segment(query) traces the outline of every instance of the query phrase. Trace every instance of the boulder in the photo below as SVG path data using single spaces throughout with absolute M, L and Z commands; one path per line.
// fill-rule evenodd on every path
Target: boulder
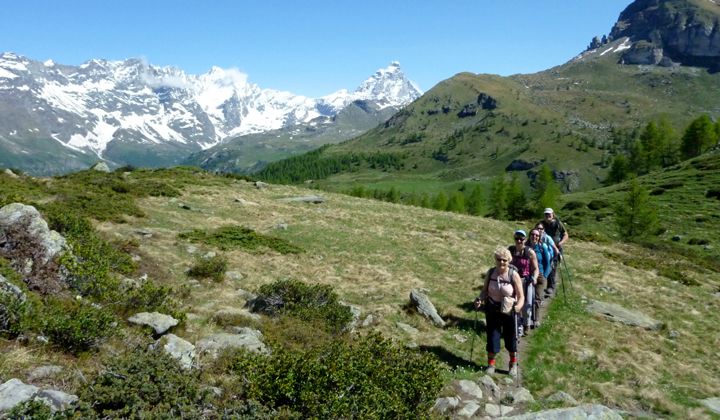
M 525 388 L 520 387 L 520 388 L 513 389 L 507 393 L 507 400 L 511 400 L 513 404 L 517 404 L 530 403 L 534 402 L 535 400 L 530 391 Z
M 476 401 L 470 401 L 463 405 L 461 409 L 457 411 L 457 417 L 462 418 L 470 418 L 474 416 L 478 411 L 481 407 Z
M 29 382 L 34 382 L 36 381 L 55 377 L 60 374 L 63 370 L 62 366 L 54 365 L 47 365 L 38 367 L 29 372 L 27 378 Z
M 13 172 L 13 171 L 9 169 L 5 169 L 3 173 L 11 178 L 19 178 L 19 176 Z
M 129 317 L 128 321 L 134 324 L 152 327 L 156 335 L 161 335 L 168 331 L 171 328 L 177 325 L 179 321 L 171 316 L 155 312 L 150 313 L 142 312 Z
M 569 405 L 574 406 L 578 404 L 577 400 L 570 395 L 563 391 L 559 391 L 549 396 L 546 400 L 550 402 L 560 402 Z
M 460 399 L 456 397 L 444 397 L 442 398 L 438 398 L 435 403 L 433 407 L 433 411 L 443 415 L 449 415 L 458 407 L 460 403 Z
M 453 381 L 452 385 L 457 395 L 461 400 L 466 401 L 470 400 L 477 401 L 481 401 L 483 397 L 483 393 L 479 385 L 473 381 L 467 380 L 456 380 L 458 381 Z
M 627 325 L 634 326 L 651 330 L 657 330 L 662 326 L 661 322 L 653 319 L 641 313 L 627 309 L 619 305 L 600 301 L 591 301 L 587 308 L 589 312 L 606 318 L 615 322 L 620 322 Z
M 0 413 L 8 411 L 17 405 L 32 399 L 40 390 L 38 387 L 24 383 L 18 379 L 11 379 L 0 385 Z
M 196 356 L 195 347 L 193 344 L 173 334 L 167 334 L 159 339 L 153 346 L 155 348 L 162 348 L 163 351 L 178 361 L 184 369 L 190 369 L 193 365 Z
M 707 398 L 709 399 L 700 400 L 700 403 L 715 413 L 716 413 L 720 414 L 720 398 Z
M 264 189 L 268 187 L 270 185 L 266 183 L 261 181 L 256 181 L 254 184 L 257 189 Z
M 268 354 L 269 351 L 262 340 L 263 337 L 260 331 L 244 327 L 238 329 L 238 334 L 220 333 L 209 336 L 202 339 L 196 343 L 196 347 L 199 353 L 207 354 L 214 359 L 218 357 L 225 349 L 238 349 L 243 348 L 261 354 Z
M 67 288 L 67 270 L 57 264 L 56 259 L 69 249 L 65 239 L 57 232 L 49 229 L 47 223 L 34 207 L 18 203 L 13 203 L 0 208 L 0 255 L 10 260 L 13 266 L 20 271 L 29 287 L 42 293 L 55 293 Z
M 622 416 L 613 410 L 601 405 L 584 405 L 579 407 L 555 409 L 537 412 L 533 412 L 510 417 L 507 419 L 522 420 L 554 420 L 577 419 L 610 420 L 621 420 Z
M 488 399 L 499 399 L 501 395 L 501 390 L 500 388 L 489 375 L 485 375 L 479 379 L 479 383 L 485 391 L 488 396 Z
M 100 161 L 91 167 L 90 169 L 93 170 L 108 173 L 112 171 L 110 169 L 106 162 Z
M 279 199 L 279 201 L 286 202 L 304 202 L 308 203 L 319 204 L 324 203 L 325 199 L 323 197 L 316 195 L 309 195 L 305 196 L 287 197 Z
M 417 289 L 412 289 L 410 293 L 410 298 L 411 302 L 417 309 L 419 313 L 428 318 L 437 326 L 441 327 L 445 327 L 445 322 L 439 315 L 437 311 L 432 303 L 426 295 Z
M 396 326 L 400 329 L 406 333 L 410 335 L 415 335 L 419 334 L 419 330 L 415 328 L 408 324 L 400 322 L 396 322 Z
M 75 395 L 69 394 L 62 391 L 49 389 L 41 391 L 35 396 L 35 400 L 41 401 L 51 408 L 52 412 L 65 410 L 78 401 L 80 399 Z
M 487 414 L 492 417 L 498 417 L 505 416 L 511 413 L 515 409 L 512 407 L 503 405 L 487 403 L 484 408 Z

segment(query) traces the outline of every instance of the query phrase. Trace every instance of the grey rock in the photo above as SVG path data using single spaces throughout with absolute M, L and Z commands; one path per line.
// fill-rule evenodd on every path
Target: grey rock
M 268 187 L 270 185 L 266 183 L 261 181 L 256 181 L 254 184 L 257 189 L 264 189 Z
M 186 248 L 186 252 L 189 254 L 194 254 L 196 251 L 197 253 L 197 247 L 193 245 L 188 245 Z
M 415 335 L 419 334 L 419 330 L 405 323 L 400 322 L 396 322 L 396 326 L 402 330 L 403 331 L 411 335 Z
M 493 399 L 498 400 L 501 396 L 501 390 L 500 388 L 489 375 L 485 375 L 479 379 L 479 383 L 485 391 L 489 399 Z
M 549 396 L 546 400 L 550 402 L 560 402 L 565 404 L 574 406 L 578 404 L 577 400 L 573 397 L 567 393 L 563 391 L 559 391 Z
M 595 357 L 595 354 L 593 350 L 589 349 L 582 349 L 574 353 L 578 361 L 583 362 L 584 362 L 591 359 L 591 358 Z
M 487 403 L 484 408 L 485 412 L 492 417 L 496 417 L 505 416 L 511 413 L 514 409 L 513 407 L 502 405 Z
M 27 401 L 33 398 L 38 393 L 40 389 L 35 386 L 26 384 L 19 380 L 14 378 L 0 385 L 0 412 L 8 411 L 16 405 Z
M 534 402 L 535 400 L 530 391 L 522 387 L 520 388 L 513 389 L 507 393 L 507 398 L 513 402 L 513 404 L 517 404 L 530 403 Z
M 641 313 L 627 309 L 619 305 L 600 301 L 591 301 L 587 308 L 590 313 L 596 314 L 604 317 L 612 321 L 619 322 L 627 325 L 639 327 L 651 330 L 657 330 L 662 326 L 661 322 L 653 319 Z
M 445 322 L 438 314 L 436 309 L 428 297 L 418 289 L 412 289 L 410 293 L 410 299 L 413 305 L 417 308 L 418 312 L 433 321 L 436 326 L 443 327 L 445 326 Z
M 368 327 L 372 325 L 376 322 L 375 316 L 372 314 L 368 314 L 363 321 L 361 325 L 363 327 Z
M 680 333 L 676 330 L 671 330 L 668 335 L 668 338 L 672 339 L 676 339 L 680 337 Z
M 454 334 L 453 337 L 456 341 L 460 343 L 464 343 L 467 341 L 467 337 L 465 335 L 459 334 Z
M 70 394 L 57 390 L 48 389 L 41 391 L 35 396 L 35 400 L 41 401 L 50 407 L 53 412 L 64 410 L 76 403 L 79 399 L 76 395 Z
M 237 271 L 227 271 L 225 275 L 229 280 L 236 281 L 242 280 L 244 278 L 243 274 Z
M 109 173 L 111 171 L 109 167 L 106 162 L 101 161 L 92 166 L 90 169 L 97 171 Z
M 510 417 L 507 419 L 524 420 L 567 420 L 574 419 L 605 420 L 621 420 L 622 416 L 613 410 L 601 405 L 584 405 L 579 407 L 555 409 L 537 412 L 528 413 Z
M 472 381 L 468 380 L 457 380 L 452 383 L 453 388 L 459 398 L 464 401 L 470 400 L 479 401 L 483 399 L 483 393 L 481 387 L 476 383 Z
M 258 206 L 259 204 L 255 202 L 249 201 L 239 197 L 238 197 L 234 199 L 234 203 L 235 202 L 243 206 Z
M 470 418 L 474 416 L 478 411 L 481 407 L 477 402 L 473 401 L 468 401 L 470 402 L 465 403 L 461 409 L 457 411 L 457 417 L 464 418 Z
M 716 413 L 720 414 L 720 398 L 715 397 L 717 398 L 710 398 L 702 400 L 700 400 L 701 405 L 702 404 L 712 411 Z
M 161 348 L 166 353 L 178 361 L 184 369 L 191 369 L 196 355 L 195 346 L 191 343 L 173 334 L 167 334 L 159 339 L 154 345 L 155 348 Z
M 13 172 L 13 171 L 9 169 L 5 169 L 4 172 L 4 174 L 12 178 L 19 178 L 19 176 Z
M 262 341 L 262 334 L 260 331 L 243 327 L 238 334 L 220 333 L 209 336 L 202 339 L 196 343 L 196 347 L 199 353 L 207 354 L 213 359 L 217 358 L 222 351 L 226 349 L 233 349 L 244 348 L 248 350 L 262 354 L 267 354 L 270 352 Z
M 0 237 L 6 236 L 8 228 L 14 227 L 18 223 L 24 220 L 28 220 L 27 232 L 30 236 L 38 240 L 39 252 L 40 258 L 33 263 L 43 265 L 47 263 L 57 256 L 65 252 L 68 248 L 65 238 L 55 231 L 49 229 L 47 223 L 33 206 L 29 206 L 19 203 L 13 203 L 0 208 Z
M 286 202 L 303 202 L 308 203 L 319 204 L 324 203 L 325 199 L 323 197 L 316 195 L 309 195 L 305 196 L 289 197 L 279 199 L 279 201 Z
M 62 366 L 54 365 L 48 365 L 44 366 L 41 366 L 34 369 L 28 374 L 27 381 L 32 382 L 48 378 L 52 378 L 60 374 L 63 370 Z
M 142 312 L 129 317 L 128 321 L 135 324 L 152 327 L 156 335 L 161 335 L 168 331 L 171 328 L 177 325 L 179 321 L 171 316 L 155 312 L 150 313 Z
M 343 305 L 349 308 L 352 315 L 352 319 L 344 329 L 348 331 L 352 331 L 357 327 L 362 312 L 360 307 L 342 302 L 339 302 Z
M 460 399 L 456 397 L 445 397 L 441 398 L 437 398 L 432 410 L 440 414 L 446 414 L 444 415 L 451 414 L 458 407 L 460 403 Z

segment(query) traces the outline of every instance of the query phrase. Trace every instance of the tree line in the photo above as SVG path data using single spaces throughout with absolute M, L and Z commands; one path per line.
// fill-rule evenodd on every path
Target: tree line
M 633 177 L 643 175 L 655 170 L 674 165 L 685 159 L 691 158 L 706 152 L 717 144 L 720 139 L 720 121 L 714 123 L 708 115 L 701 115 L 690 123 L 686 128 L 682 136 L 678 137 L 669 121 L 663 116 L 657 121 L 650 121 L 639 134 L 636 139 L 633 134 L 624 144 L 625 148 L 613 159 L 606 183 L 611 184 L 617 183 Z

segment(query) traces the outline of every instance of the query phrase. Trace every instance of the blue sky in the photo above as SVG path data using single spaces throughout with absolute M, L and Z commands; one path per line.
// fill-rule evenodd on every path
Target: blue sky
M 93 58 L 119 60 L 138 56 L 155 65 L 178 67 L 192 74 L 205 73 L 212 65 L 238 69 L 249 76 L 249 81 L 262 87 L 284 90 L 313 97 L 325 95 L 342 88 L 353 89 L 377 69 L 397 60 L 408 77 L 425 90 L 459 72 L 510 74 L 536 72 L 565 62 L 584 49 L 593 36 L 608 33 L 621 12 L 632 0 L 307 0 L 25 0 L 1 0 L 2 22 L 0 26 L 0 51 L 10 51 L 41 61 L 52 59 L 58 63 L 76 65 Z

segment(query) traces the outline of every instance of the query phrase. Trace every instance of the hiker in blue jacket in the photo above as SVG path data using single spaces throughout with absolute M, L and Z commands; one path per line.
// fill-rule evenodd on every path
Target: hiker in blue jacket
M 530 233 L 527 244 L 535 253 L 539 272 L 535 286 L 534 294 L 534 298 L 532 302 L 532 308 L 530 328 L 538 328 L 540 325 L 539 314 L 539 308 L 542 304 L 542 300 L 544 296 L 544 289 L 546 285 L 546 280 L 552 269 L 552 252 L 550 247 L 545 243 L 541 242 L 541 234 L 539 230 L 533 228 Z

